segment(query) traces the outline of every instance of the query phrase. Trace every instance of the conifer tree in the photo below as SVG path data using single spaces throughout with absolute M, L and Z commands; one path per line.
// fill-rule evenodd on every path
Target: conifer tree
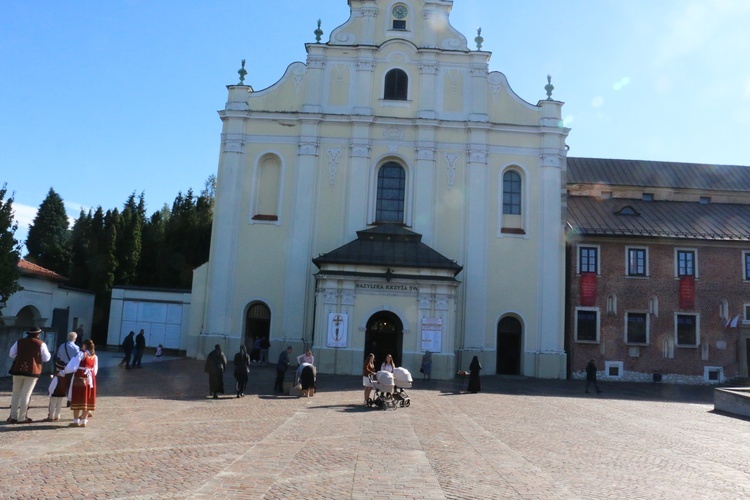
M 142 232 L 145 221 L 145 205 L 143 192 L 137 204 L 134 192 L 128 198 L 120 215 L 117 226 L 116 256 L 117 262 L 117 269 L 114 282 L 118 285 L 128 285 L 136 282 L 138 271 L 138 266 L 142 251 Z
M 4 201 L 7 191 L 5 183 L 0 190 L 0 310 L 2 310 L 2 306 L 10 297 L 14 293 L 20 290 L 21 288 L 18 282 L 19 277 L 18 264 L 20 256 L 20 244 L 15 238 L 15 232 L 17 229 L 17 223 L 14 219 L 14 214 L 12 206 L 13 200 L 13 196 L 8 197 L 7 201 Z
M 89 268 L 89 263 L 91 247 L 93 215 L 91 209 L 87 213 L 81 210 L 79 216 L 74 222 L 71 232 L 71 269 L 69 274 L 70 284 L 75 287 L 88 288 L 90 285 L 91 272 Z
M 62 198 L 51 188 L 41 204 L 32 224 L 29 228 L 26 246 L 28 252 L 27 259 L 33 263 L 62 275 L 68 276 L 71 256 L 70 245 L 69 224 Z

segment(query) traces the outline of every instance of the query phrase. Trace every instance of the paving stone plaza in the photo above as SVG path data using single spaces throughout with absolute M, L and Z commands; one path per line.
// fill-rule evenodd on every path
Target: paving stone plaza
M 461 381 L 415 381 L 410 407 L 384 411 L 363 406 L 360 377 L 320 375 L 318 393 L 312 399 L 272 395 L 274 368 L 252 367 L 247 398 L 234 399 L 231 371 L 224 376 L 228 394 L 216 401 L 208 397 L 208 384 L 201 360 L 173 359 L 146 363 L 142 369 L 126 371 L 115 366 L 119 359 L 115 353 L 101 353 L 98 408 L 87 428 L 67 428 L 71 412 L 64 410 L 65 421 L 46 423 L 48 377 L 41 378 L 32 398 L 31 424 L 0 424 L 0 498 L 218 498 L 297 499 L 307 498 L 358 499 L 485 499 L 725 499 L 750 498 L 750 421 L 714 412 L 711 387 L 602 383 L 603 394 L 583 394 L 583 381 L 547 381 L 491 376 L 482 377 L 483 390 L 478 394 L 459 393 Z M 0 405 L 7 413 L 10 402 L 11 378 L 0 379 Z

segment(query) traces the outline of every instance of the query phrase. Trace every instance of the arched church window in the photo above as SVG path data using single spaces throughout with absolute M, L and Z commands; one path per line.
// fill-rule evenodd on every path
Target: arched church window
M 521 177 L 517 171 L 510 170 L 503 173 L 503 214 L 516 215 L 521 215 Z
M 408 94 L 408 76 L 402 69 L 392 69 L 386 73 L 385 77 L 384 94 L 384 100 L 407 100 Z
M 256 198 L 253 220 L 261 220 L 274 221 L 278 220 L 278 216 L 281 181 L 281 163 L 279 158 L 274 155 L 268 155 L 261 160 L 259 165 L 255 192 Z
M 404 168 L 396 162 L 388 162 L 382 166 L 378 172 L 377 180 L 376 211 L 375 218 L 377 222 L 389 222 L 404 223 L 405 192 L 406 186 L 406 177 Z

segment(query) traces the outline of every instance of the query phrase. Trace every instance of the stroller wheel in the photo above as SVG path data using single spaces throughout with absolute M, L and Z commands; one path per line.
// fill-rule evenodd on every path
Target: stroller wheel
M 400 406 L 403 407 L 405 406 L 405 402 L 403 400 L 400 402 Z
M 405 402 L 405 406 L 408 407 L 410 406 L 410 400 L 406 400 Z

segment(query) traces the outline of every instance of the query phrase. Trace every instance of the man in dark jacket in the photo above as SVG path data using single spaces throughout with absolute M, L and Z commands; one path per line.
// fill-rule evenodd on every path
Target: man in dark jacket
M 598 388 L 597 381 L 597 368 L 595 364 L 594 359 L 591 359 L 586 367 L 586 385 L 585 392 L 588 393 L 589 391 L 589 387 L 592 382 L 597 393 L 603 392 Z
M 135 350 L 133 363 L 133 367 L 142 368 L 141 363 L 144 352 L 146 345 L 144 330 L 142 328 L 139 333 L 135 339 Z
M 33 420 L 27 417 L 28 406 L 32 392 L 42 372 L 43 363 L 51 359 L 51 355 L 45 343 L 38 338 L 43 331 L 37 327 L 32 327 L 28 332 L 28 336 L 19 340 L 11 347 L 9 354 L 14 360 L 9 372 L 13 377 L 13 384 L 10 409 L 10 415 L 6 422 L 13 423 L 29 423 Z
M 289 365 L 291 353 L 292 353 L 292 346 L 288 346 L 286 350 L 282 351 L 279 356 L 276 369 L 277 369 L 277 374 L 274 387 L 274 391 L 278 393 L 284 393 L 283 384 L 285 373 Z
M 118 366 L 124 365 L 126 369 L 130 369 L 130 364 L 131 358 L 135 344 L 134 338 L 135 332 L 131 330 L 123 341 L 122 346 L 125 356 Z

